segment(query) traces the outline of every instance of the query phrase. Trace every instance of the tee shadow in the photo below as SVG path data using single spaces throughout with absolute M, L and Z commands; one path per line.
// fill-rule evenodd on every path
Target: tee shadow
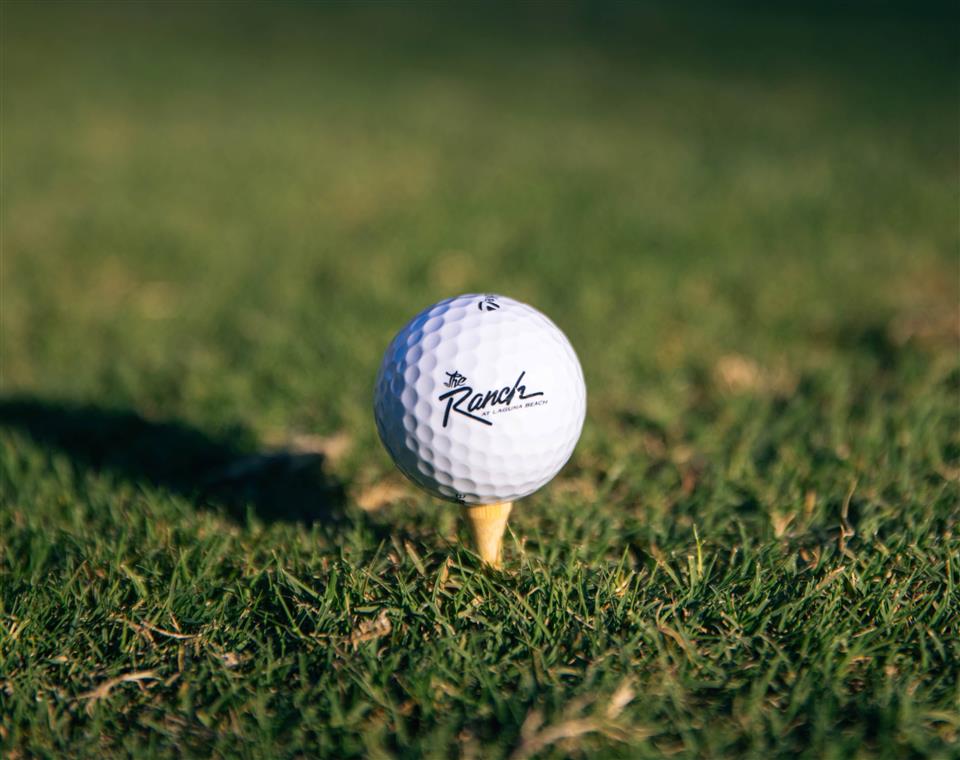
M 339 522 L 342 518 L 345 499 L 344 483 L 328 474 L 323 453 L 279 450 L 258 451 L 252 438 L 242 432 L 217 438 L 179 421 L 158 422 L 147 419 L 133 411 L 42 400 L 30 397 L 0 398 L 0 426 L 26 434 L 41 446 L 62 451 L 79 467 L 95 471 L 112 473 L 127 480 L 162 487 L 202 505 L 224 508 L 232 519 L 244 523 L 249 508 L 261 521 Z

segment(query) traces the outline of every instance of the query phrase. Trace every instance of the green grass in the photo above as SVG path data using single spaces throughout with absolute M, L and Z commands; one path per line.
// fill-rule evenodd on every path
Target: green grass
M 89 5 L 2 3 L 2 397 L 0 401 L 0 747 L 5 756 L 496 757 L 960 757 L 960 362 L 958 358 L 958 114 L 953 19 L 899 17 L 881 9 L 831 16 L 629 10 L 614 4 L 501 8 L 501 13 L 392 6 Z M 504 573 L 481 569 L 455 511 L 404 485 L 377 441 L 370 410 L 373 377 L 388 339 L 416 310 L 445 296 L 465 291 L 502 292 L 541 307 L 567 332 L 583 361 L 590 401 L 582 442 L 559 478 L 513 510 Z

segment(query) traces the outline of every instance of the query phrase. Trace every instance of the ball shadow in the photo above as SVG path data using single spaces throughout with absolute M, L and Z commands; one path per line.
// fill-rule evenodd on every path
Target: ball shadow
M 26 434 L 41 446 L 65 453 L 78 468 L 111 473 L 128 480 L 168 489 L 202 506 L 223 508 L 234 520 L 245 522 L 248 508 L 262 521 L 336 522 L 342 518 L 345 495 L 344 483 L 329 474 L 323 453 L 273 449 L 258 452 L 254 438 L 240 430 L 231 435 L 213 436 L 179 421 L 151 421 L 133 411 L 44 400 L 30 397 L 0 399 L 0 426 Z

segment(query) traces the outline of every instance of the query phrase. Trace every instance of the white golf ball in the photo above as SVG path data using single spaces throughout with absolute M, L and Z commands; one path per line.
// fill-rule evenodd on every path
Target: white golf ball
M 530 494 L 551 480 L 569 459 L 581 433 L 586 407 L 586 392 L 581 366 L 567 338 L 545 315 L 527 305 L 500 295 L 467 294 L 442 301 L 416 315 L 396 336 L 387 349 L 376 381 L 374 411 L 380 438 L 400 470 L 415 483 L 437 497 L 465 504 L 485 504 L 515 500 Z

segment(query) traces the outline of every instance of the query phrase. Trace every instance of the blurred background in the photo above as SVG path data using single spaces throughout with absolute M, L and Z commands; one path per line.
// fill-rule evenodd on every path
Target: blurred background
M 154 418 L 181 420 L 211 433 L 246 431 L 255 439 L 283 429 L 327 434 L 347 429 L 380 470 L 390 466 L 375 444 L 369 410 L 372 381 L 384 346 L 409 316 L 428 304 L 461 291 L 499 292 L 530 302 L 556 319 L 580 352 L 591 393 L 590 436 L 629 416 L 670 429 L 694 412 L 707 414 L 702 387 L 788 399 L 807 373 L 823 372 L 840 387 L 869 377 L 904 345 L 922 352 L 922 365 L 951 363 L 957 350 L 958 130 L 956 23 L 945 6 L 902 11 L 891 4 L 811 5 L 774 12 L 761 3 L 220 3 L 8 3 L 3 4 L 3 392 L 105 405 Z
M 960 474 L 958 47 L 956 4 L 780 3 L 0 2 L 0 385 L 0 715 L 0 745 L 24 756 L 503 757 L 827 757 L 950 756 L 958 738 L 955 570 Z M 466 291 L 502 293 L 539 307 L 568 334 L 585 367 L 589 414 L 579 446 L 559 477 L 512 512 L 505 576 L 476 572 L 453 510 L 404 483 L 377 440 L 370 405 L 375 374 L 387 343 L 413 314 L 440 299 Z

